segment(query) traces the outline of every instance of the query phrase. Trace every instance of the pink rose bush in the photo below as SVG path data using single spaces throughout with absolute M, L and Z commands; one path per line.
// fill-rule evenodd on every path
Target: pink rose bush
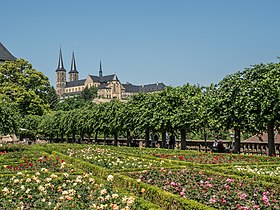
M 173 154 L 167 153 L 152 153 L 153 156 L 156 157 L 163 159 L 179 160 L 182 161 L 198 163 L 203 164 L 210 164 L 241 163 L 254 163 L 263 162 L 280 161 L 280 157 L 261 157 L 250 155 L 241 155 L 225 154 L 205 153 L 194 152 L 186 153 L 188 152 L 184 153 L 178 153 Z
M 212 207 L 222 209 L 279 209 L 280 201 L 280 191 L 279 187 L 267 187 L 258 180 L 243 178 L 238 179 L 224 176 L 207 173 L 200 169 L 177 170 L 159 169 L 153 169 L 148 171 L 144 171 L 141 173 L 130 173 L 130 176 L 136 179 L 141 179 L 141 181 L 161 188 L 169 192 L 180 195 L 185 198 L 192 199 Z

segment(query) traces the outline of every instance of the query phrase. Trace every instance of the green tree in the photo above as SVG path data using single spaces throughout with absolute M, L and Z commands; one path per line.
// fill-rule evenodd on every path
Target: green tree
M 85 101 L 79 97 L 74 97 L 72 98 L 68 98 L 60 101 L 55 105 L 54 110 L 59 111 L 59 110 L 64 111 L 68 111 L 76 109 L 80 109 L 84 107 L 92 106 L 92 102 L 86 101 Z
M 274 130 L 278 127 L 280 119 L 280 105 L 279 101 L 280 97 L 280 63 L 270 63 L 268 64 L 260 64 L 254 65 L 244 71 L 244 80 L 247 81 L 245 88 L 245 91 L 248 98 L 247 109 L 250 114 L 250 119 L 255 125 L 253 129 L 260 133 L 266 130 L 268 134 L 268 147 L 270 156 L 275 155 L 275 149 Z
M 18 124 L 19 117 L 18 113 L 15 108 L 15 105 L 2 100 L 0 100 L 0 136 L 11 134 L 17 134 L 18 132 L 19 125 Z
M 95 98 L 96 98 L 98 90 L 95 86 L 93 86 L 89 88 L 88 87 L 87 85 L 84 90 L 83 90 L 79 96 L 79 97 L 85 101 L 91 101 Z
M 227 76 L 218 84 L 218 88 L 216 92 L 216 99 L 214 106 L 212 110 L 213 112 L 213 116 L 219 116 L 215 118 L 217 123 L 217 119 L 221 122 L 216 125 L 220 125 L 220 129 L 227 130 L 234 129 L 235 133 L 234 137 L 235 139 L 235 152 L 238 153 L 240 152 L 240 134 L 242 130 L 251 129 L 252 123 L 249 119 L 250 119 L 250 114 L 248 111 L 248 97 L 245 88 L 249 81 L 243 79 L 243 72 L 238 72 Z
M 52 110 L 54 110 L 58 103 L 59 103 L 59 99 L 57 94 L 56 93 L 55 88 L 52 86 L 51 86 L 47 88 L 47 91 L 46 100 Z
M 26 61 L 22 59 L 18 59 L 15 61 L 6 62 L 0 65 L 0 93 L 4 99 L 15 103 L 18 110 L 21 115 L 26 115 L 30 114 L 41 115 L 49 111 L 50 107 L 47 100 L 48 91 L 50 84 L 48 78 L 42 73 L 34 69 L 31 64 Z
M 34 115 L 25 115 L 24 117 L 19 120 L 20 131 L 20 135 L 28 136 L 30 139 L 35 140 L 37 135 L 40 133 L 39 126 L 40 123 L 42 119 L 42 116 Z

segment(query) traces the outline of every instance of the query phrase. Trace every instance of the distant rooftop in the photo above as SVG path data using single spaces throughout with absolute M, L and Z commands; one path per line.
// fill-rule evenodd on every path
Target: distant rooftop
M 15 58 L 4 46 L 0 41 L 0 61 L 4 62 L 5 61 L 12 61 L 16 60 L 16 56 Z
M 122 84 L 126 91 L 127 92 L 135 93 L 144 92 L 152 92 L 159 91 L 163 90 L 166 86 L 162 83 L 149 84 L 145 85 L 133 85 L 130 83 L 125 83 L 127 84 Z

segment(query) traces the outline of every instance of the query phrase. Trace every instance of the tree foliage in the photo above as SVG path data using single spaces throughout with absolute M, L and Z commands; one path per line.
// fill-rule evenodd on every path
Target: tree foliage
M 83 90 L 79 96 L 82 100 L 87 101 L 91 101 L 95 98 L 96 98 L 98 90 L 95 86 L 89 87 L 89 89 L 87 85 L 84 90 Z
M 18 113 L 15 108 L 15 105 L 8 102 L 4 100 L 0 100 L 0 136 L 11 134 L 17 134 L 18 132 L 19 127 L 18 123 L 19 117 Z
M 16 107 L 21 115 L 27 115 L 31 114 L 38 115 L 42 115 L 50 110 L 50 106 L 47 99 L 50 89 L 50 84 L 48 78 L 42 73 L 34 69 L 31 64 L 26 61 L 22 59 L 18 59 L 15 61 L 6 62 L 0 65 L 0 93 L 1 97 L 7 101 L 15 103 Z

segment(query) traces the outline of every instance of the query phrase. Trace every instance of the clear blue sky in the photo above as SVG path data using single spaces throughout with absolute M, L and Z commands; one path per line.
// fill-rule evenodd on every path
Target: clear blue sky
M 168 85 L 177 86 L 185 83 L 206 85 L 219 82 L 223 77 L 256 63 L 277 62 L 277 58 L 280 54 L 280 11 L 280 0 L 70 0 L 47 0 L 43 1 L 35 0 L 12 0 L 1 2 L 0 23 L 0 40 L 14 55 L 28 60 L 37 70 L 41 71 L 49 77 L 52 84 L 55 85 L 55 72 L 58 62 L 59 47 L 62 46 L 64 65 L 68 71 L 70 67 L 72 49 L 75 50 L 77 68 L 80 73 L 80 78 L 86 78 L 88 74 L 98 74 L 99 60 L 102 60 L 104 74 L 116 73 L 122 83 L 144 84 L 156 82 L 163 82 Z

